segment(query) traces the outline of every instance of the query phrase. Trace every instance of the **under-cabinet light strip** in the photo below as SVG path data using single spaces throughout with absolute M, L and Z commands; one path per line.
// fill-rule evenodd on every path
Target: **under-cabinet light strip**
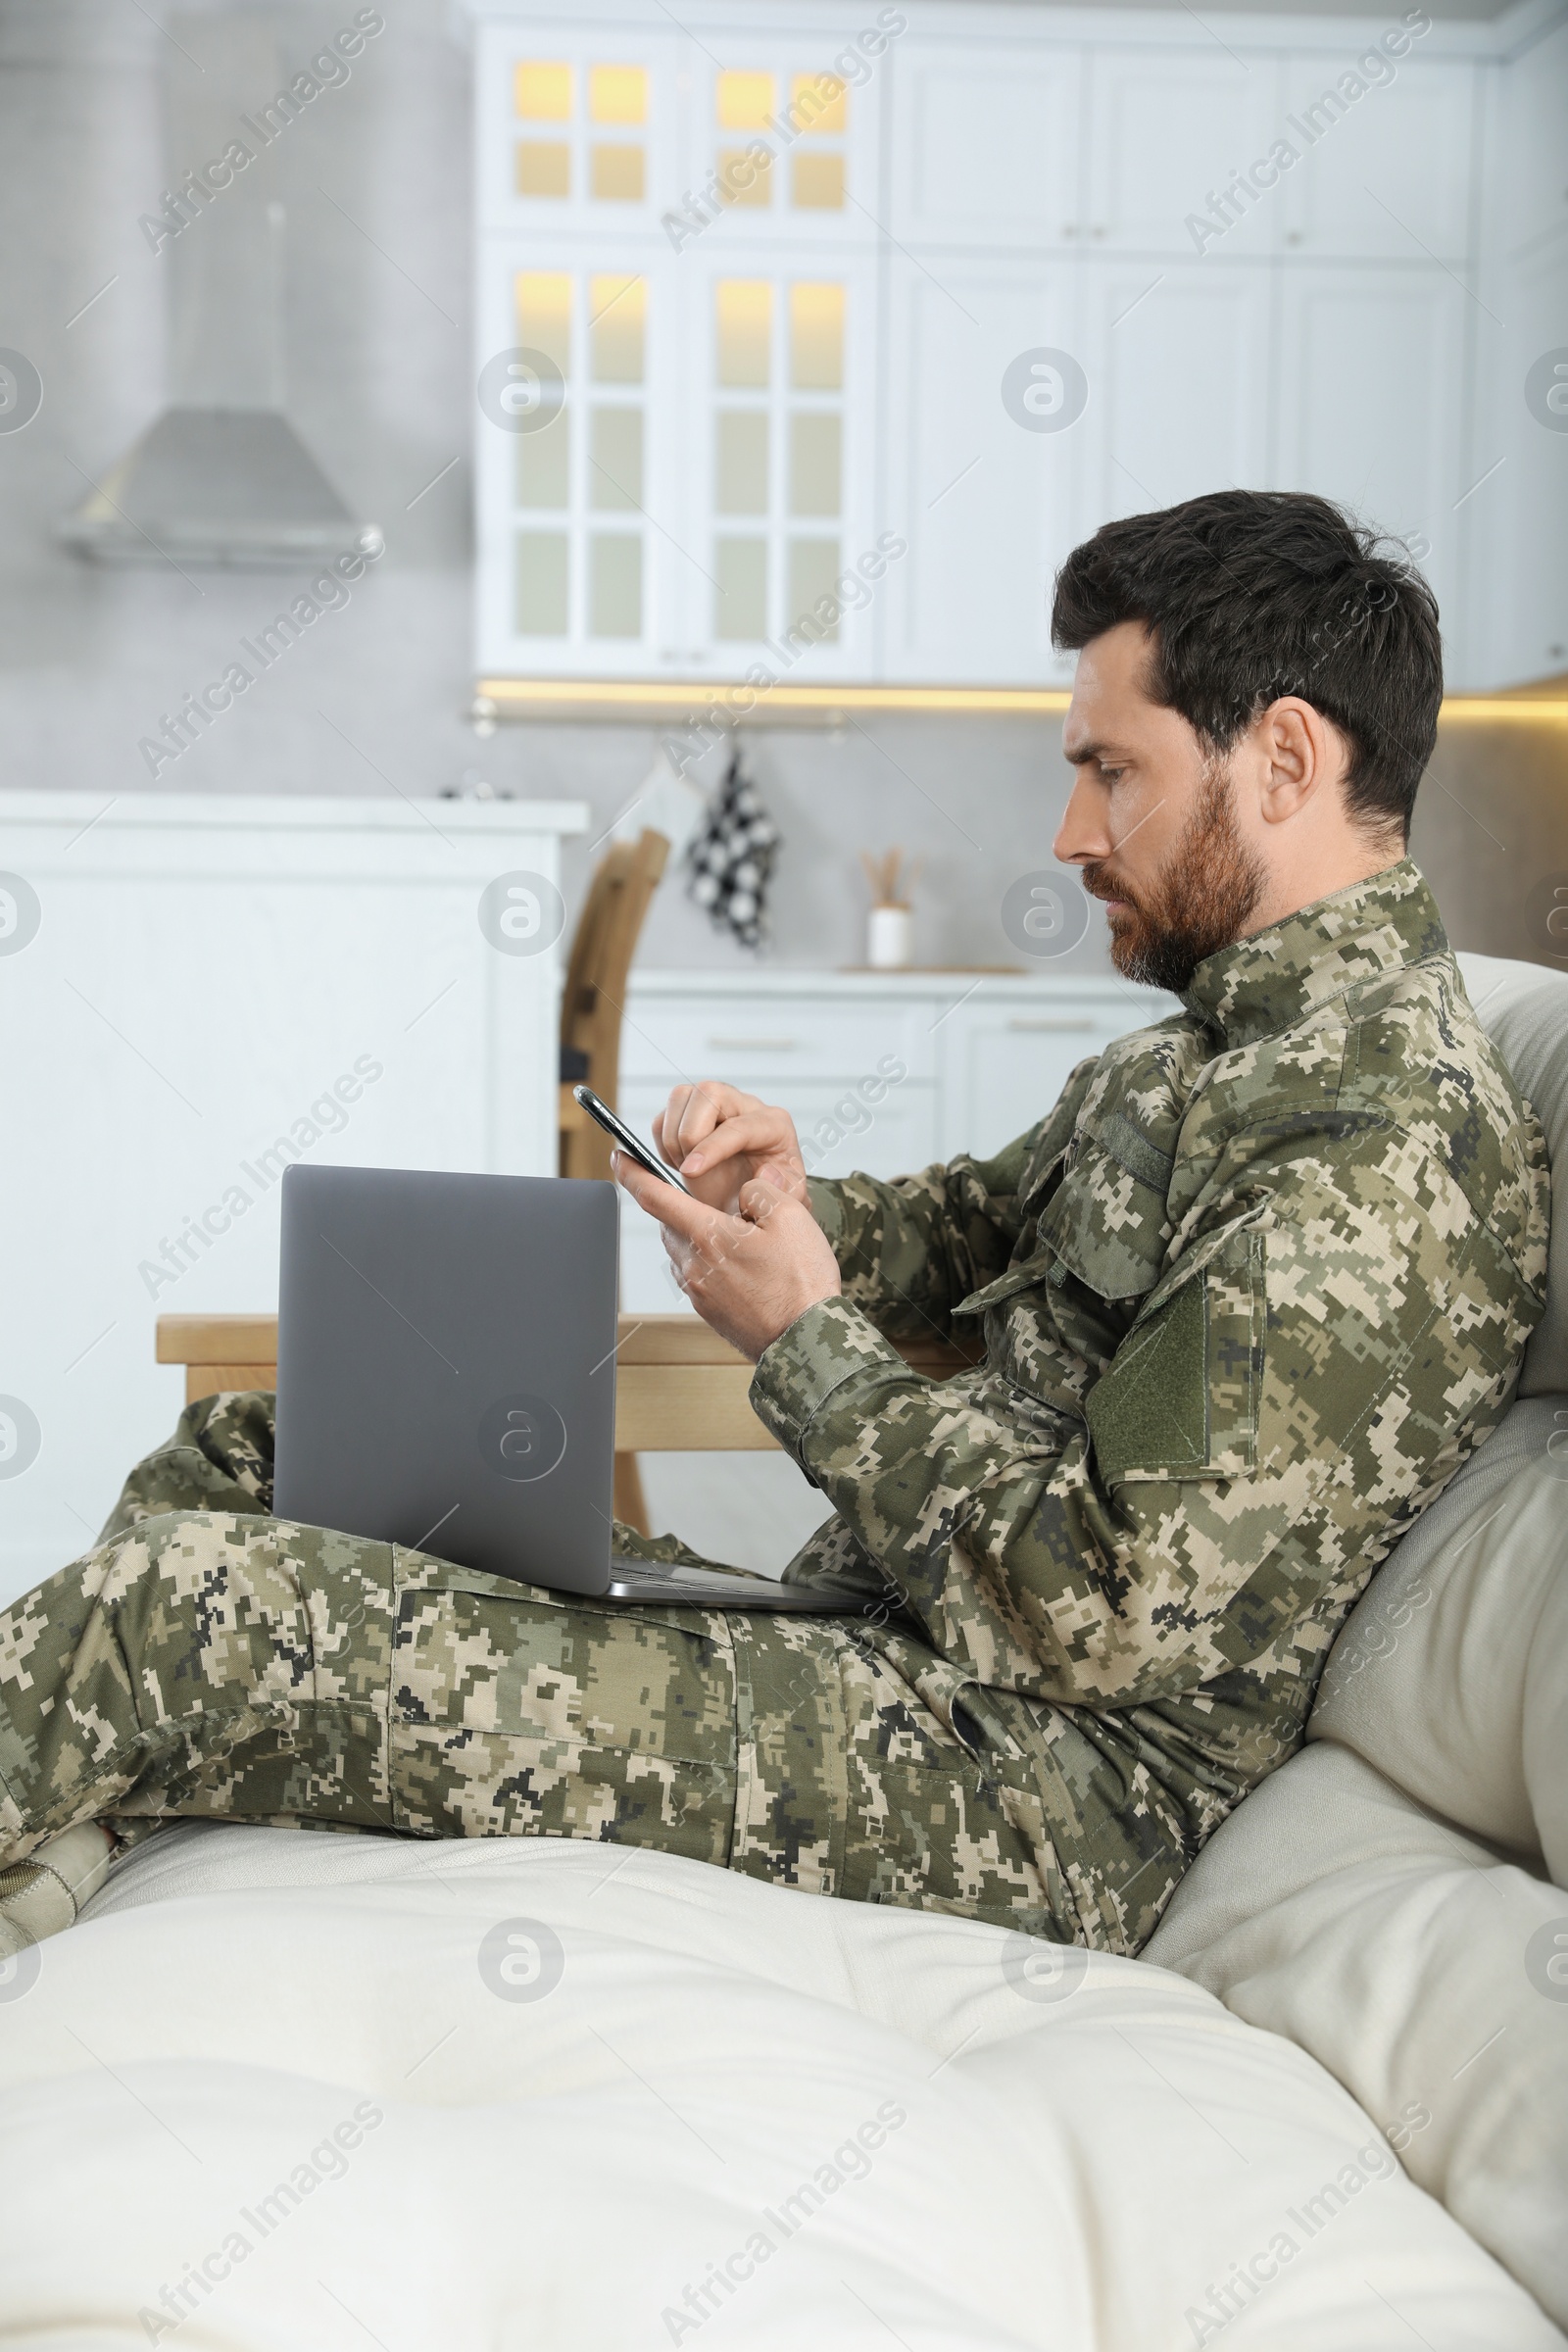
M 906 712 L 1034 716 L 1064 713 L 1071 698 L 1068 689 L 959 687 L 783 685 L 752 690 L 740 682 L 616 681 L 488 677 L 477 680 L 472 715 L 479 718 L 539 718 L 600 714 L 657 718 L 666 713 L 701 714 L 713 710 L 732 723 L 765 724 L 769 715 L 831 718 L 860 712 Z M 1444 720 L 1568 722 L 1568 697 L 1457 695 L 1445 698 L 1440 714 Z

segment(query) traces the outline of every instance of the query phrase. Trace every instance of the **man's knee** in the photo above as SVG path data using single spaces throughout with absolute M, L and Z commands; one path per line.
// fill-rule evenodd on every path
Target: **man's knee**
M 391 1547 L 318 1528 L 232 1511 L 177 1510 L 144 1518 L 28 1597 L 31 1641 L 72 1651 L 49 1662 L 57 1674 L 119 1662 L 144 1720 L 172 1717 L 220 1693 L 248 1700 L 366 1697 L 382 1688 L 390 1661 Z
M 271 1509 L 276 1398 L 268 1392 L 224 1392 L 186 1405 L 170 1440 L 132 1468 L 100 1538 L 100 1544 L 148 1519 L 178 1511 L 226 1511 L 263 1515 Z

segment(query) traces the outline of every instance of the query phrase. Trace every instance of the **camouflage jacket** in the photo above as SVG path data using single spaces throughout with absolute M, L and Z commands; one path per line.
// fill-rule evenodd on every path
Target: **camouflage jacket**
M 837 1508 L 790 1575 L 887 1582 L 901 1610 L 885 1632 L 938 1708 L 1004 1699 L 1010 1733 L 1050 1746 L 1064 1713 L 1119 1773 L 1153 1783 L 1192 1850 L 1254 1781 L 1298 1745 L 1328 1645 L 1378 1562 L 1501 1416 L 1543 1300 L 1549 1211 L 1542 1131 L 1475 1018 L 1425 880 L 1407 860 L 1218 953 L 1199 967 L 1180 1012 L 1077 1067 L 1051 1116 L 988 1161 L 964 1157 L 899 1181 L 813 1182 L 812 1204 L 841 1263 L 843 1296 L 811 1307 L 760 1358 L 752 1393 L 757 1411 Z M 937 1384 L 914 1375 L 884 1335 L 960 1337 L 981 1324 L 984 1365 Z

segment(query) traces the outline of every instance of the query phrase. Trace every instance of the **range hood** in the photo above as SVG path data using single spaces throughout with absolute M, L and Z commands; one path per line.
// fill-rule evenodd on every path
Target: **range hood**
M 184 226 L 162 237 L 152 268 L 168 274 L 170 404 L 59 527 L 59 537 L 77 553 L 103 564 L 265 566 L 318 563 L 352 549 L 378 551 L 381 534 L 356 520 L 283 413 L 283 208 L 271 193 L 276 162 L 260 152 L 204 205 L 186 194 Z M 280 87 L 275 36 L 270 19 L 243 12 L 171 19 L 173 39 L 163 44 L 166 193 L 242 133 L 238 124 Z M 150 217 L 157 225 L 182 218 L 161 200 Z

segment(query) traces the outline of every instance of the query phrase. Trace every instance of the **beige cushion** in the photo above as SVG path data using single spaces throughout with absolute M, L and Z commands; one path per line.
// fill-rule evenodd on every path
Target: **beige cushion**
M 368 2097 L 375 2122 L 347 2163 L 159 2342 L 170 2352 L 383 2344 L 389 2352 L 469 2352 L 491 2344 L 581 2352 L 1565 2352 L 1564 2338 L 1464 2230 L 1406 2179 L 1375 2125 L 1304 2051 L 1229 2014 L 1197 1984 L 1113 1955 L 1057 1951 L 969 1920 L 804 1894 L 675 1855 L 550 1838 L 419 1840 L 190 1823 L 136 1848 L 76 1929 L 54 1939 L 15 2025 L 0 2012 L 0 2147 L 7 2155 L 0 2334 L 9 2352 L 131 2352 L 162 2288 L 260 2211 L 262 2198 Z M 682 2298 L 763 2229 L 773 2251 L 760 2274 L 687 2325 Z M 502 1952 L 555 1951 L 548 1975 L 507 1974 Z
M 1422 1809 L 1348 1748 L 1322 1740 L 1270 1779 L 1224 1824 L 1183 1883 L 1144 1957 L 1209 1988 L 1237 2015 L 1308 2050 L 1346 2085 L 1400 2156 L 1406 2170 L 1523 2283 L 1561 2326 L 1568 2320 L 1568 1898 Z
M 1376 1575 L 1333 1648 L 1308 1729 L 1308 1740 L 1333 1740 L 1361 1756 L 1407 1795 L 1498 1849 L 1509 1849 L 1543 1875 L 1568 1886 L 1568 1409 L 1550 1397 L 1519 1402 Z
M 1303 1751 L 1256 1791 L 1219 1831 L 1182 1885 L 1145 1957 L 1201 1983 L 1238 2015 L 1298 2041 L 1333 2072 L 1392 2138 L 1407 2168 L 1563 2323 L 1568 2323 L 1568 1896 L 1560 1888 L 1568 1874 L 1568 1446 L 1548 1452 L 1563 1408 L 1555 1398 L 1520 1402 L 1375 1577 L 1331 1653 Z
M 1568 1172 L 1568 977 L 1537 965 L 1464 953 L 1458 958 L 1468 994 L 1485 1030 L 1498 1048 L 1516 1082 L 1543 1123 L 1551 1166 Z M 1519 1394 L 1526 1396 L 1568 1393 L 1568 1212 L 1553 1217 L 1546 1312 L 1527 1350 Z M 1557 1200 L 1568 1200 L 1568 1173 L 1559 1178 Z

